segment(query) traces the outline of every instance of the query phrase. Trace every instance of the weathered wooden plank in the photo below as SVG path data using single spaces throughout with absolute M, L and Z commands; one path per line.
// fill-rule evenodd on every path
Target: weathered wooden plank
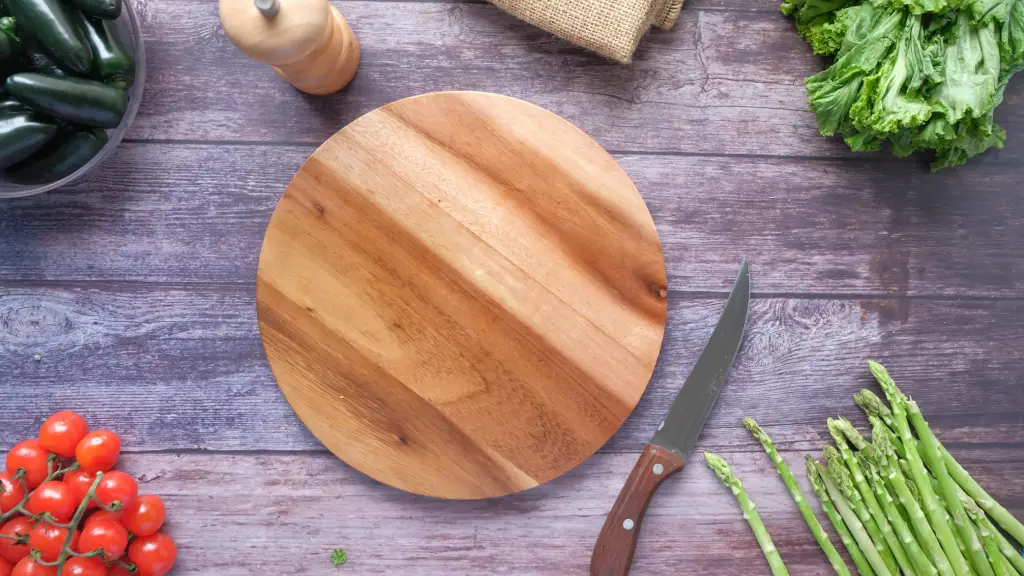
M 664 247 L 671 289 L 683 291 L 727 291 L 743 254 L 752 258 L 755 290 L 761 293 L 839 293 L 905 295 L 917 294 L 1021 296 L 1024 274 L 1016 248 L 1024 238 L 1024 222 L 1020 217 L 1023 194 L 1015 167 L 992 167 L 983 172 L 951 171 L 929 176 L 896 163 L 629 155 L 619 155 L 618 160 L 634 180 L 653 213 Z M 264 230 L 280 193 L 313 148 L 280 146 L 203 146 L 126 144 L 93 176 L 79 185 L 41 197 L 0 203 L 0 279 L 119 280 L 171 282 L 253 282 Z
M 123 457 L 122 469 L 142 477 L 142 491 L 162 495 L 168 507 L 168 531 L 178 540 L 180 561 L 174 574 L 260 575 L 333 573 L 328 558 L 331 550 L 340 546 L 350 554 L 344 575 L 414 574 L 418 576 L 486 574 L 547 575 L 586 574 L 594 538 L 636 457 L 631 454 L 600 454 L 548 485 L 508 497 L 484 501 L 445 501 L 408 495 L 373 482 L 328 455 L 228 455 L 212 454 L 142 454 Z M 631 575 L 682 574 L 732 575 L 768 573 L 766 564 L 731 495 L 698 457 L 682 473 L 664 484 L 647 513 Z M 753 498 L 792 574 L 799 576 L 828 574 L 828 566 L 770 463 L 750 438 L 743 453 L 723 453 Z M 964 465 L 1014 513 L 1024 515 L 1024 501 L 1014 479 L 1024 473 L 1020 451 L 981 449 L 958 453 Z M 800 451 L 782 453 L 809 494 Z
M 117 427 L 134 449 L 317 450 L 321 447 L 296 418 L 279 392 L 264 359 L 249 286 L 109 286 L 89 284 L 81 287 L 0 286 L 0 387 L 19 401 L 0 403 L 0 449 L 33 433 L 46 415 L 60 408 L 78 409 L 94 422 Z M 786 299 L 758 299 L 753 302 L 746 339 L 727 386 L 714 412 L 705 441 L 719 448 L 746 444 L 746 432 L 738 425 L 741 416 L 755 416 L 792 446 L 810 449 L 826 441 L 825 418 L 839 414 L 860 417 L 850 398 L 857 389 L 872 385 L 864 363 L 871 357 L 888 363 L 899 382 L 919 401 L 944 441 L 954 446 L 973 443 L 1024 444 L 1024 389 L 1019 368 L 1024 356 L 1019 346 L 1024 301 L 972 302 Z M 652 382 L 635 412 L 604 450 L 637 452 L 653 432 L 688 373 L 721 312 L 722 298 L 694 299 L 672 293 L 667 338 Z
M 146 38 L 151 63 L 144 104 L 129 137 L 140 139 L 247 140 L 320 142 L 360 114 L 394 100 L 430 91 L 460 89 L 491 91 L 527 99 L 570 119 L 611 150 L 814 156 L 850 156 L 843 143 L 820 137 L 812 114 L 807 109 L 803 78 L 822 69 L 822 62 L 793 31 L 792 24 L 779 14 L 709 11 L 687 8 L 674 31 L 653 33 L 645 40 L 633 66 L 620 66 L 573 47 L 486 4 L 350 1 L 336 4 L 351 23 L 362 44 L 362 65 L 354 82 L 342 93 L 326 98 L 305 97 L 280 80 L 269 68 L 243 58 L 220 31 L 215 3 L 204 0 L 148 0 Z M 1013 134 L 1024 132 L 1024 99 L 1015 83 L 999 113 L 1011 135 L 1010 147 L 992 158 L 1020 159 L 1024 153 Z

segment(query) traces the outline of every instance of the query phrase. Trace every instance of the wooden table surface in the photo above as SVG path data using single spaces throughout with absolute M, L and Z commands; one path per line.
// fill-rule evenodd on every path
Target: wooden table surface
M 66 407 L 124 435 L 124 468 L 141 476 L 144 491 L 164 495 L 180 553 L 176 574 L 585 575 L 593 542 L 624 478 L 680 386 L 712 329 L 742 255 L 750 256 L 755 293 L 745 343 L 698 447 L 723 454 L 748 487 L 794 575 L 828 574 L 828 567 L 767 459 L 739 423 L 742 416 L 754 416 L 772 433 L 792 465 L 827 442 L 824 418 L 841 413 L 860 418 L 849 396 L 870 383 L 865 360 L 880 359 L 922 406 L 948 447 L 1013 513 L 1024 517 L 1024 268 L 1020 255 L 1024 226 L 1020 163 L 1024 158 L 1024 85 L 1012 82 L 996 118 L 1011 135 L 1005 149 L 933 176 L 913 161 L 851 154 L 839 142 L 819 137 L 801 80 L 823 66 L 769 0 L 690 0 L 675 31 L 650 34 L 630 68 L 593 57 L 474 0 L 337 1 L 363 45 L 363 64 L 348 90 L 328 98 L 305 97 L 235 50 L 219 27 L 214 0 L 135 0 L 144 18 L 149 64 L 145 100 L 128 140 L 92 177 L 59 193 L 0 203 L 0 438 L 3 448 L 34 434 L 45 414 Z M 569 118 L 610 150 L 633 179 L 650 207 L 665 246 L 670 290 L 669 328 L 656 374 L 633 416 L 598 454 L 557 481 L 512 497 L 474 502 L 438 501 L 401 493 L 364 477 L 328 454 L 296 419 L 271 377 L 258 336 L 254 299 L 256 265 L 264 229 L 283 187 L 318 144 L 354 118 L 387 102 L 426 91 L 480 89 L 523 98 Z M 730 494 L 697 460 L 657 494 L 642 533 L 633 574 L 762 574 L 768 569 Z M 348 550 L 350 561 L 337 570 L 327 560 L 336 546 Z

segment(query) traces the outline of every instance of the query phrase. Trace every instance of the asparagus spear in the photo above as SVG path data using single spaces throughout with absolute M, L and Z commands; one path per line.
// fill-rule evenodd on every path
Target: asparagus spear
M 861 576 L 874 576 L 874 572 L 853 537 L 828 494 L 814 458 L 809 455 L 806 458 L 807 475 L 814 491 L 820 500 L 822 508 L 830 520 L 854 563 L 857 570 Z
M 873 417 L 881 419 L 892 433 L 893 443 L 893 447 L 896 452 L 901 458 L 905 457 L 902 444 L 896 433 L 896 424 L 890 409 L 880 398 L 871 391 L 867 389 L 863 389 L 859 393 L 854 395 L 854 401 L 867 415 L 869 419 Z
M 958 530 L 953 532 L 956 537 L 957 543 L 962 555 L 966 558 L 969 558 L 968 543 L 964 539 Z M 953 520 L 947 510 L 943 509 L 944 516 L 948 524 L 953 525 Z M 979 576 L 977 572 L 972 565 L 968 563 L 972 576 Z M 981 542 L 980 537 L 978 537 L 978 541 Z M 935 481 L 933 485 L 938 484 Z
M 1024 525 L 1015 518 L 983 489 L 961 465 L 954 459 L 940 443 L 939 448 L 949 473 L 953 478 L 974 500 L 986 513 L 992 519 L 1020 544 L 1024 544 Z
M 919 503 L 919 498 L 917 494 L 911 492 L 908 481 L 904 476 L 889 440 L 889 436 L 878 429 L 886 427 L 881 420 L 875 420 L 872 434 L 879 465 L 882 473 L 893 488 L 909 515 L 915 532 L 924 549 L 941 576 L 952 576 L 954 573 L 928 520 Z
M 877 576 L 899 576 L 892 574 L 863 525 L 838 486 L 830 477 L 823 465 L 815 460 L 814 464 L 830 498 L 835 504 L 843 520 L 850 530 L 861 551 Z
M 1010 566 L 1011 571 L 1007 571 L 1010 576 L 1024 576 L 1024 559 L 1007 539 L 992 523 L 977 503 L 965 492 L 961 489 L 959 496 L 969 517 L 975 522 L 983 539 L 985 534 L 990 534 L 996 543 L 1005 568 L 1006 563 Z
M 999 550 L 997 542 L 992 534 L 983 530 L 982 535 L 986 552 L 992 560 L 995 576 L 1006 576 L 1017 575 L 1017 573 L 1002 556 Z
M 897 567 L 909 576 L 916 576 L 916 572 L 900 540 L 895 533 L 888 519 L 882 509 L 873 491 L 869 486 L 859 462 L 855 457 L 848 443 L 841 424 L 836 420 L 829 418 L 827 424 L 829 431 L 836 443 L 840 455 L 853 481 L 853 485 L 866 505 L 867 511 L 874 520 L 898 566 L 890 566 L 892 572 L 897 572 Z
M 873 452 L 873 448 L 870 444 L 849 420 L 842 417 L 835 419 L 829 419 L 829 425 L 830 434 L 834 434 L 833 429 L 838 430 L 847 441 L 858 451 Z
M 967 540 L 965 540 L 961 532 L 957 530 L 954 534 L 956 541 L 958 547 L 965 558 L 969 558 L 969 545 Z M 900 459 L 899 464 L 905 476 L 912 475 L 908 462 Z M 933 491 L 937 494 L 940 490 L 938 482 L 933 476 L 929 474 L 928 479 Z M 918 502 L 920 502 L 920 497 L 915 485 L 912 480 L 907 480 L 908 485 Z M 951 526 L 953 525 L 953 520 L 946 508 L 942 507 L 941 512 L 947 523 Z M 969 562 L 968 567 L 972 576 L 978 576 L 978 573 Z
M 884 561 L 889 572 L 893 574 L 898 574 L 900 568 L 890 547 L 887 540 L 854 484 L 849 471 L 846 467 L 837 451 L 832 446 L 825 446 L 825 457 L 828 464 L 828 471 L 830 478 L 836 485 L 859 519 L 872 540 L 877 551 Z
M 981 535 L 984 541 L 984 548 L 988 556 L 991 560 L 995 576 L 1011 576 L 1007 568 L 1012 569 L 1007 563 L 1004 565 L 1005 560 L 999 550 L 998 545 L 993 535 L 986 530 L 982 530 Z
M 994 534 L 999 545 L 1000 550 L 1004 557 L 1012 566 L 1019 575 L 1024 576 L 1024 559 L 1019 552 L 1002 533 L 995 526 L 988 517 L 983 517 L 979 523 L 985 527 L 988 531 Z
M 965 558 L 970 558 L 969 547 L 970 549 L 969 540 L 965 540 L 964 536 L 959 530 L 955 530 L 954 533 L 958 547 Z M 936 494 L 940 493 L 940 488 L 936 479 L 929 473 L 928 478 L 933 490 Z M 943 516 L 951 527 L 954 525 L 953 519 L 950 515 L 947 509 L 943 506 L 942 511 Z M 905 475 L 911 475 L 908 463 L 904 460 L 900 460 L 900 465 Z M 978 571 L 969 563 L 967 564 L 972 576 L 978 576 Z M 913 492 L 916 489 L 911 483 L 910 486 Z M 977 537 L 977 541 L 981 542 L 980 537 Z
M 938 442 L 915 401 L 906 402 L 908 416 L 920 439 L 919 445 L 925 461 L 938 482 L 940 494 L 951 516 L 955 527 L 968 548 L 968 553 L 971 564 L 980 576 L 996 576 L 988 560 L 983 546 L 974 530 L 957 493 L 956 484 L 948 472 L 946 465 L 938 447 Z
M 945 519 L 940 503 L 927 478 L 928 472 L 918 452 L 915 439 L 911 431 L 905 408 L 907 399 L 899 390 L 883 366 L 875 362 L 869 362 L 871 372 L 884 390 L 890 402 L 893 417 L 907 456 L 907 461 L 922 498 L 925 511 L 956 576 L 970 576 L 970 568 L 959 548 L 952 529 Z
M 881 419 L 873 415 L 869 415 L 868 418 L 873 430 L 875 430 L 875 421 L 877 420 L 881 425 L 878 433 L 887 435 L 895 453 L 901 458 L 906 458 L 906 453 L 902 443 L 896 433 L 886 425 L 884 423 Z M 872 433 L 874 436 L 875 432 Z
M 865 457 L 858 455 L 862 458 L 861 467 L 868 476 L 868 483 L 875 492 L 876 497 L 881 504 L 913 565 L 916 572 L 923 576 L 938 576 L 938 571 L 928 559 L 909 526 L 897 509 L 895 501 L 888 491 L 876 467 Z
M 985 513 L 969 497 L 963 503 L 966 513 L 976 528 L 994 572 L 996 576 L 1017 576 L 1017 572 L 1003 555 L 994 533 L 979 522 Z M 964 499 L 962 494 L 960 499 Z
M 778 473 L 795 501 L 800 512 L 814 537 L 826 555 L 835 572 L 841 576 L 852 576 L 842 558 L 831 542 L 828 535 L 819 523 L 794 476 L 777 450 L 772 440 L 753 418 L 743 418 L 744 425 L 761 444 L 774 464 Z
M 911 495 L 918 504 L 921 505 L 922 499 L 916 485 L 911 478 L 906 477 L 910 475 L 909 470 L 905 469 L 902 469 L 902 473 L 904 477 L 909 491 Z M 901 460 L 900 463 L 904 463 L 906 462 Z
M 1021 576 L 1007 558 L 1002 556 L 1002 552 L 999 548 L 999 542 L 994 533 L 982 524 L 976 523 L 981 539 L 985 544 L 985 551 L 988 555 L 988 559 L 992 564 L 992 571 L 995 572 L 995 576 Z
M 891 429 L 896 431 L 896 425 L 891 411 L 879 397 L 870 390 L 863 388 L 860 392 L 856 393 L 853 397 L 855 404 L 859 407 L 869 416 L 875 416 L 881 418 L 884 423 Z
M 843 434 L 846 438 L 859 452 L 859 456 L 863 456 L 865 460 L 872 462 L 876 461 L 877 455 L 873 445 L 865 439 L 865 438 L 850 421 L 842 417 L 840 417 L 834 421 L 836 426 Z M 895 507 L 903 519 L 905 524 L 909 523 L 909 517 L 904 508 L 898 504 Z M 876 499 L 878 495 L 876 491 Z
M 789 574 L 766 528 L 757 512 L 756 507 L 725 461 L 712 453 L 705 452 L 704 456 L 708 465 L 725 485 L 731 490 L 742 510 L 744 517 L 752 529 L 761 549 L 769 564 L 773 576 L 788 576 Z

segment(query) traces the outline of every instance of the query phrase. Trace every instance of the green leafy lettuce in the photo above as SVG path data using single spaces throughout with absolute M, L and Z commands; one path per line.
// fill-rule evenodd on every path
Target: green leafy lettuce
M 809 102 L 823 136 L 840 135 L 853 151 L 873 151 L 887 145 L 892 154 L 903 157 L 922 150 L 933 154 L 932 169 L 955 166 L 993 147 L 1002 147 L 1007 133 L 993 122 L 993 114 L 1012 75 L 1024 68 L 1024 0 L 870 0 L 860 3 L 843 0 L 785 0 L 780 9 L 795 20 L 798 33 L 807 40 L 815 53 L 832 58 L 831 66 L 805 80 Z

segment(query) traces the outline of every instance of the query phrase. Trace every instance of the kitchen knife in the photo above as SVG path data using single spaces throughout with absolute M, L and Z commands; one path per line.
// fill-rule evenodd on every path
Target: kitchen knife
M 738 352 L 744 331 L 750 297 L 749 266 L 744 258 L 738 276 L 715 329 L 663 421 L 637 461 L 608 516 L 599 536 L 591 559 L 591 576 L 626 576 L 629 572 L 644 514 L 655 491 L 666 478 L 682 469 L 704 426 L 711 410 L 724 384 L 734 358 Z

